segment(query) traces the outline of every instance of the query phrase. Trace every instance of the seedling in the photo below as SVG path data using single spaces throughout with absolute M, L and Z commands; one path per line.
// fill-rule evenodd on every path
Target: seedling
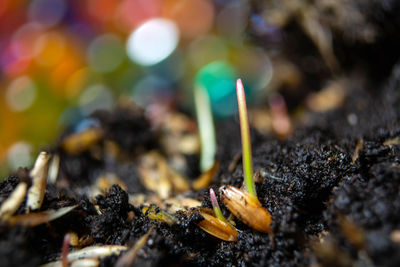
M 253 228 L 261 232 L 272 233 L 269 227 L 272 221 L 270 213 L 264 208 L 262 206 L 257 197 L 253 175 L 253 168 L 251 148 L 250 135 L 246 104 L 244 88 L 241 80 L 237 79 L 237 95 L 239 110 L 240 123 L 242 142 L 242 152 L 244 180 L 246 191 L 232 186 L 225 186 L 220 188 L 221 198 L 222 201 L 225 205 L 232 213 L 235 216 L 243 222 Z
M 210 190 L 210 196 L 211 204 L 212 204 L 215 215 L 218 219 L 226 223 L 228 223 L 224 216 L 223 215 L 217 200 L 214 190 L 211 187 Z
M 30 172 L 30 176 L 32 179 L 32 185 L 29 189 L 27 193 L 26 208 L 27 213 L 33 210 L 38 210 L 41 206 L 44 198 L 47 181 L 48 169 L 50 154 L 46 152 L 41 152 L 37 158 L 33 168 Z
M 62 267 L 69 267 L 68 260 L 68 256 L 70 244 L 70 235 L 67 233 L 64 237 L 62 245 L 61 257 L 62 259 Z
M 249 125 L 248 118 L 246 101 L 244 87 L 241 79 L 237 79 L 237 97 L 239 112 L 240 124 L 242 144 L 242 160 L 243 164 L 244 176 L 245 187 L 248 193 L 253 196 L 257 197 L 253 175 L 253 170 L 252 155 L 250 135 Z
M 205 219 L 196 224 L 201 228 L 201 229 L 210 234 L 216 237 L 225 241 L 237 241 L 237 238 L 238 234 L 235 228 L 230 224 L 220 220 L 212 215 L 211 215 L 205 211 L 199 211 L 200 215 Z
M 202 172 L 209 170 L 214 165 L 216 149 L 216 143 L 215 130 L 214 126 L 212 113 L 211 106 L 208 94 L 204 87 L 197 85 L 194 90 L 194 98 L 196 110 L 198 124 L 200 136 L 201 145 L 200 168 Z
M 25 198 L 27 190 L 27 184 L 24 182 L 20 182 L 14 190 L 10 195 L 2 204 L 0 208 L 0 220 L 6 220 L 15 213 Z
M 208 233 L 220 239 L 227 241 L 236 241 L 238 236 L 236 229 L 227 221 L 223 215 L 218 203 L 214 190 L 211 187 L 210 192 L 210 198 L 213 208 L 215 217 L 208 213 L 207 214 L 207 209 L 200 210 L 199 214 L 200 213 L 204 219 L 198 223 L 199 227 Z

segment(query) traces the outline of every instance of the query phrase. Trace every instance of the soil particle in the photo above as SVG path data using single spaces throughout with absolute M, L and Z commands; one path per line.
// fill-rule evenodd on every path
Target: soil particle
M 96 197 L 95 204 L 99 206 L 101 214 L 97 216 L 91 216 L 86 219 L 89 221 L 90 227 L 91 235 L 97 243 L 114 244 L 123 244 L 126 240 L 127 236 L 129 232 L 125 229 L 129 229 L 130 224 L 127 220 L 128 211 L 133 209 L 128 202 L 128 194 L 117 185 L 113 185 L 105 195 L 99 195 Z

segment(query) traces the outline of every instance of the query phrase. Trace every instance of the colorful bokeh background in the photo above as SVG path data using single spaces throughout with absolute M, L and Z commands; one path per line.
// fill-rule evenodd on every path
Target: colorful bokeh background
M 20 166 L 31 166 L 38 149 L 50 146 L 65 127 L 77 122 L 97 108 L 112 109 L 121 101 L 132 99 L 146 110 L 158 105 L 175 103 L 183 109 L 193 110 L 192 90 L 197 85 L 203 85 L 210 94 L 215 116 L 221 118 L 232 115 L 235 111 L 234 81 L 241 76 L 251 96 L 266 92 L 273 73 L 272 65 L 266 52 L 252 44 L 245 32 L 251 15 L 247 1 L 209 0 L 95 0 L 74 1 L 67 0 L 0 0 L 0 172 L 2 176 Z

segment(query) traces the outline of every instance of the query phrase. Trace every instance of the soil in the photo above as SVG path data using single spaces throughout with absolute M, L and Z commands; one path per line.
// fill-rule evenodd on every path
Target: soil
M 339 57 L 339 61 L 349 73 L 344 75 L 348 81 L 345 100 L 333 109 L 322 112 L 304 112 L 292 135 L 282 140 L 271 134 L 262 134 L 255 129 L 251 129 L 254 168 L 259 178 L 256 184 L 258 199 L 271 214 L 273 235 L 257 232 L 234 218 L 238 234 L 238 242 L 225 242 L 204 232 L 196 224 L 204 218 L 194 209 L 174 213 L 176 220 L 172 225 L 152 219 L 141 210 L 145 203 L 135 204 L 129 200 L 132 195 L 152 193 L 139 177 L 138 162 L 142 154 L 155 149 L 168 158 L 168 154 L 159 140 L 166 133 L 153 128 L 142 112 L 134 108 L 121 107 L 112 112 L 100 111 L 92 115 L 90 119 L 102 132 L 101 138 L 81 153 L 68 153 L 61 142 L 74 133 L 75 127 L 65 131 L 56 145 L 48 151 L 60 155 L 60 168 L 56 183 L 47 185 L 42 211 L 77 205 L 73 211 L 56 220 L 33 227 L 0 223 L 0 266 L 35 266 L 59 259 L 64 236 L 68 231 L 86 239 L 88 245 L 123 245 L 132 246 L 152 228 L 150 237 L 138 254 L 133 266 L 377 266 L 400 266 L 400 66 L 398 46 L 392 57 L 385 55 L 380 62 L 375 52 L 370 61 L 360 56 L 378 44 L 379 49 L 394 51 L 389 41 L 399 42 L 398 37 L 392 37 L 391 28 L 400 25 L 383 23 L 380 16 L 368 13 L 365 19 L 383 33 L 376 43 L 351 45 L 349 34 L 343 25 L 332 26 L 334 36 L 342 36 L 341 42 L 335 46 L 340 55 L 364 48 L 346 59 Z M 233 119 L 218 123 L 218 149 L 217 158 L 221 166 L 210 185 L 197 191 L 188 190 L 179 194 L 201 201 L 203 208 L 212 208 L 208 192 L 210 186 L 216 191 L 222 185 L 243 186 L 240 132 L 238 120 Z M 92 199 L 87 194 L 99 176 L 110 173 L 120 178 L 126 187 L 124 191 L 120 185 L 113 185 Z M 20 181 L 28 181 L 28 169 L 22 169 L 10 176 L 0 184 L 0 203 L 3 203 Z M 191 180 L 198 175 L 198 154 L 183 154 L 188 169 L 195 170 L 188 175 Z M 338 77 L 329 73 L 326 67 L 321 72 L 305 74 L 304 87 L 309 79 L 317 77 L 312 87 L 325 81 L 327 75 L 332 79 Z M 100 266 L 113 266 L 121 256 L 113 255 L 101 259 Z M 393 3 L 385 9 L 375 1 L 368 1 L 377 5 L 376 9 L 390 15 L 397 10 Z M 301 29 L 293 22 L 286 28 L 288 36 L 296 36 Z M 268 47 L 260 33 L 253 29 L 253 38 Z M 289 91 L 289 109 L 293 111 L 305 105 L 291 104 Z M 305 46 L 295 53 L 301 56 L 312 48 Z M 22 214 L 26 211 L 23 203 L 14 214 Z M 229 216 L 229 211 L 221 204 L 224 215 Z M 374 75 L 378 63 L 384 66 Z

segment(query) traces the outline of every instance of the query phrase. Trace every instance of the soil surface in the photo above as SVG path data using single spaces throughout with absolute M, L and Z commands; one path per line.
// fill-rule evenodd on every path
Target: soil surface
M 240 129 L 237 118 L 217 123 L 218 159 L 220 166 L 211 183 L 198 190 L 184 189 L 174 184 L 167 198 L 143 181 L 144 155 L 154 150 L 177 172 L 183 174 L 189 185 L 200 175 L 198 153 L 174 151 L 163 142 L 169 138 L 186 137 L 197 131 L 190 125 L 177 133 L 167 127 L 155 128 L 140 110 L 125 105 L 111 112 L 100 111 L 64 132 L 60 139 L 48 152 L 59 157 L 60 162 L 56 180 L 47 184 L 43 203 L 39 212 L 77 205 L 74 209 L 60 218 L 33 226 L 0 221 L 0 266 L 36 266 L 60 259 L 64 235 L 73 232 L 79 237 L 79 244 L 71 245 L 70 251 L 93 245 L 123 245 L 131 248 L 147 233 L 151 233 L 131 263 L 135 266 L 393 266 L 400 266 L 400 71 L 398 37 L 393 37 L 393 28 L 399 27 L 396 5 L 391 1 L 367 1 L 377 12 L 364 14 L 364 22 L 382 34 L 372 43 L 363 42 L 362 32 L 352 35 L 359 28 L 347 28 L 345 24 L 335 23 L 335 5 L 324 23 L 331 28 L 336 41 L 334 47 L 343 73 L 331 72 L 319 55 L 317 65 L 323 66 L 314 72 L 304 69 L 304 79 L 299 86 L 302 90 L 292 93 L 290 88 L 281 89 L 293 114 L 300 109 L 300 116 L 291 135 L 282 140 L 273 134 L 263 134 L 255 127 L 251 129 L 254 169 L 257 174 L 256 190 L 260 202 L 271 214 L 273 235 L 258 232 L 231 216 L 229 210 L 220 202 L 223 214 L 233 220 L 238 231 L 238 240 L 234 242 L 223 241 L 203 231 L 197 225 L 203 218 L 199 213 L 199 208 L 186 208 L 173 212 L 165 202 L 168 197 L 183 203 L 182 198 L 198 201 L 202 208 L 212 208 L 208 191 L 210 187 L 217 191 L 223 185 L 243 186 L 241 155 Z M 304 110 L 305 101 L 295 105 L 292 99 L 305 98 L 328 80 L 346 80 L 345 95 L 341 102 L 329 110 L 319 111 Z M 0 206 L 22 180 L 30 185 L 29 169 L 21 169 L 0 183 Z M 310 39 L 288 47 L 287 56 L 297 55 L 299 64 L 309 55 L 318 53 Z M 294 14 L 287 14 L 292 18 L 285 28 L 284 38 L 307 39 Z M 65 140 L 81 131 L 86 129 L 96 129 L 90 141 L 80 141 L 78 147 L 68 148 Z M 266 49 L 277 44 L 269 44 L 254 24 L 250 24 L 250 37 Z M 154 205 L 156 215 L 165 212 L 172 216 L 172 223 L 152 217 L 152 212 L 142 210 L 148 204 Z M 113 266 L 126 252 L 101 258 L 99 266 Z M 13 215 L 25 214 L 25 200 Z M 265 6 L 254 6 L 254 12 L 262 12 Z M 351 6 L 362 10 L 363 4 Z M 163 164 L 159 157 L 156 164 L 151 165 Z

